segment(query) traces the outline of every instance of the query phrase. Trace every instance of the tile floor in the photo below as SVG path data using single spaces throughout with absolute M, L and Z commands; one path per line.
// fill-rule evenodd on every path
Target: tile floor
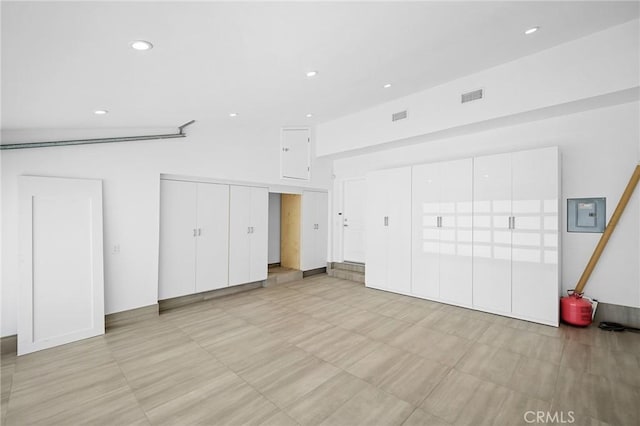
M 156 319 L 109 330 L 106 335 L 20 357 L 2 357 L 2 425 L 51 424 L 133 425 L 144 424 L 279 425 L 506 425 L 527 424 L 539 410 L 548 424 L 566 424 L 572 419 L 576 425 L 640 425 L 640 334 L 609 333 L 593 328 L 548 327 L 365 288 L 361 284 L 321 275 L 279 286 L 263 288 L 168 311 Z

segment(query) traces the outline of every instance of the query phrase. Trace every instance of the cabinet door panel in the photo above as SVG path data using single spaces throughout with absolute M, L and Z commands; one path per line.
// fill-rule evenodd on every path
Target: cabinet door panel
M 267 278 L 268 261 L 268 188 L 251 187 L 250 216 L 251 225 L 250 244 L 250 265 L 249 282 L 258 281 L 263 280 Z
M 439 257 L 440 234 L 439 223 L 441 190 L 440 169 L 440 163 L 416 166 L 412 167 L 412 208 L 413 212 L 412 229 L 412 294 L 429 298 L 440 298 L 440 261 Z
M 511 214 L 511 153 L 474 158 L 474 185 L 473 194 L 474 204 L 473 255 L 473 305 L 482 308 L 507 313 L 511 313 L 511 232 L 508 219 Z
M 221 288 L 228 286 L 228 257 L 229 221 L 229 185 L 197 183 L 197 218 L 198 236 L 196 240 L 197 249 L 196 253 L 196 292 L 201 292 Z
M 310 269 L 326 267 L 327 261 L 328 225 L 328 194 L 324 192 L 317 192 L 315 195 L 315 221 L 316 225 L 313 256 L 313 261 Z
M 446 301 L 467 306 L 472 305 L 472 208 L 473 186 L 473 159 L 468 159 L 441 163 L 440 167 L 441 185 L 441 201 L 440 205 L 441 227 L 440 254 L 440 297 Z
M 159 300 L 195 293 L 195 266 L 196 238 L 193 233 L 196 228 L 196 213 L 197 187 L 195 183 L 164 180 L 160 180 L 161 193 L 160 198 L 160 245 L 159 268 Z
M 409 293 L 411 289 L 411 167 L 390 170 L 387 177 L 388 205 L 388 219 L 387 284 L 387 289 L 404 293 Z
M 513 313 L 555 325 L 558 324 L 559 281 L 558 274 L 558 242 L 559 183 L 558 151 L 556 147 L 543 149 L 513 153 L 513 215 L 515 219 L 515 227 L 513 232 L 512 283 L 513 301 Z
M 381 288 L 386 288 L 387 267 L 388 233 L 385 224 L 385 216 L 387 216 L 388 195 L 386 177 L 384 173 L 380 172 L 375 172 L 367 175 L 366 192 L 365 233 L 365 262 L 366 266 L 365 275 L 365 282 L 368 287 Z
M 250 255 L 251 249 L 250 239 L 251 201 L 251 187 L 230 185 L 230 209 L 229 232 L 229 285 L 235 285 L 250 282 L 251 272 L 251 259 Z
M 315 192 L 306 191 L 302 193 L 301 222 L 301 228 L 300 232 L 301 236 L 301 241 L 300 245 L 301 249 L 300 258 L 301 256 L 300 267 L 303 270 L 308 270 L 313 269 L 313 265 L 315 256 L 316 234 L 315 226 L 316 222 L 316 209 L 317 201 Z

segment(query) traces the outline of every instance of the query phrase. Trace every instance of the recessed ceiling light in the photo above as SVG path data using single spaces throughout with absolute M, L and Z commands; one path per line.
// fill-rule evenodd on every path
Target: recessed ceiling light
M 313 77 L 317 76 L 318 73 L 319 72 L 311 70 L 313 71 L 308 71 L 306 74 L 307 77 Z
M 390 88 L 392 85 L 389 83 L 388 83 L 384 85 L 383 88 Z
M 131 47 L 136 50 L 142 51 L 149 50 L 153 48 L 153 44 L 147 41 L 143 40 L 136 40 L 131 43 Z
M 238 115 L 238 113 L 234 112 L 233 112 L 229 114 L 229 117 L 237 117 Z
M 308 114 L 307 112 L 306 117 L 309 118 L 313 117 L 313 114 L 309 113 Z
M 525 34 L 528 35 L 532 34 L 539 30 L 539 27 L 538 26 L 530 28 L 525 31 Z
M 108 110 L 102 109 L 98 109 L 100 110 L 95 110 L 94 113 L 96 115 L 104 115 L 108 114 Z

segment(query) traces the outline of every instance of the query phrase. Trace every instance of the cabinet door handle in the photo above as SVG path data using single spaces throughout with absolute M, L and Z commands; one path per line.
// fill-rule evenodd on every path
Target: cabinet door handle
M 254 232 L 254 227 L 250 227 L 250 233 L 253 234 Z
M 197 235 L 197 231 L 194 227 L 193 232 L 193 237 L 196 237 Z
M 515 229 L 516 227 L 515 216 L 512 216 L 512 229 Z
M 251 228 L 249 227 L 247 227 L 247 234 L 251 233 Z
M 389 218 L 390 217 L 386 216 L 384 218 L 384 226 L 387 226 L 388 228 L 389 224 Z
M 201 236 L 202 232 L 202 229 L 200 228 L 198 228 L 198 234 L 196 235 Z

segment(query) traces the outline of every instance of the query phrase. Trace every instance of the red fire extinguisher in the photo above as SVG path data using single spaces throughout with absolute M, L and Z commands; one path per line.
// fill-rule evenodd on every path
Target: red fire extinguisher
M 568 290 L 568 296 L 561 298 L 561 319 L 566 323 L 577 326 L 589 326 L 592 321 L 592 303 L 584 298 L 582 293 L 577 293 L 573 290 Z

